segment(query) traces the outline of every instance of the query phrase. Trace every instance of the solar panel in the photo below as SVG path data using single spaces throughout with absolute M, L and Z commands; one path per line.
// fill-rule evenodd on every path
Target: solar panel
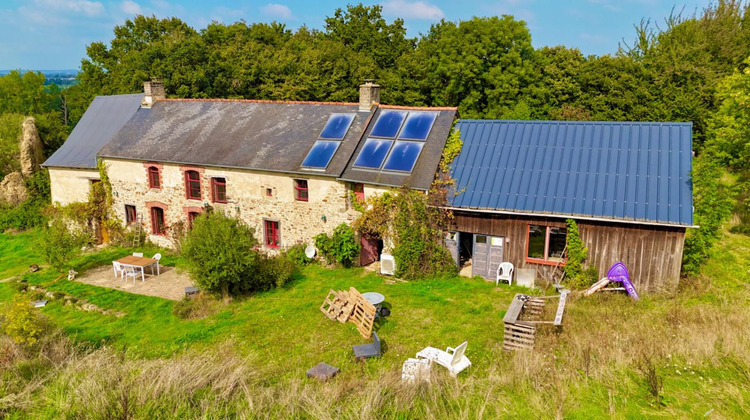
M 399 134 L 399 139 L 426 140 L 432 126 L 437 116 L 437 112 L 427 112 L 423 111 L 421 112 L 410 112 L 407 118 L 403 128 Z
M 389 170 L 411 172 L 420 153 L 424 144 L 421 142 L 409 142 L 397 141 L 393 147 L 391 152 L 387 159 L 383 168 L 385 170 Z
M 368 138 L 361 150 L 353 166 L 378 169 L 380 168 L 385 157 L 390 149 L 393 142 L 392 140 L 376 139 Z
M 343 139 L 347 132 L 354 118 L 354 114 L 332 114 L 329 118 L 320 135 L 320 138 L 329 139 Z
M 303 167 L 314 168 L 326 168 L 337 149 L 340 143 L 339 141 L 325 141 L 317 140 L 308 153 L 302 164 Z
M 395 138 L 408 112 L 406 111 L 387 110 L 381 112 L 370 134 L 372 136 L 378 137 Z

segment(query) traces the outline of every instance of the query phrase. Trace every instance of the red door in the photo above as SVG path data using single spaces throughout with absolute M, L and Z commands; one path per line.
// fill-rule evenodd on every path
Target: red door
M 378 240 L 373 238 L 368 238 L 363 235 L 361 237 L 361 244 L 360 265 L 363 266 L 371 264 L 373 262 L 377 261 L 378 257 Z

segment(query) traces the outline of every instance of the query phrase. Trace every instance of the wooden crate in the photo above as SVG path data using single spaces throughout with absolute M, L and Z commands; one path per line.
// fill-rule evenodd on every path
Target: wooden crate
M 505 323 L 504 335 L 503 350 L 533 349 L 535 341 L 536 326 L 518 323 Z

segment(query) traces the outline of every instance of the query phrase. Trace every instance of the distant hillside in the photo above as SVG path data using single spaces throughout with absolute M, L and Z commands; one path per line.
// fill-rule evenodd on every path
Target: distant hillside
M 45 70 L 17 69 L 23 73 L 30 71 L 40 71 L 46 76 L 45 86 L 54 83 L 60 88 L 64 88 L 72 86 L 78 83 L 75 78 L 79 70 L 75 69 Z M 0 70 L 0 76 L 7 74 L 13 70 Z

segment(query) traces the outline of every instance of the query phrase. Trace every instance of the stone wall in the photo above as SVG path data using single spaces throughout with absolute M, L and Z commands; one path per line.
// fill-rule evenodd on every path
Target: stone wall
M 51 200 L 53 204 L 66 205 L 75 202 L 87 202 L 90 189 L 91 180 L 98 180 L 100 177 L 98 170 L 94 169 L 72 169 L 56 168 L 50 167 L 49 170 L 51 194 Z
M 348 206 L 347 184 L 332 179 L 311 174 L 298 176 L 245 170 L 190 166 L 162 163 L 153 164 L 160 169 L 160 188 L 149 188 L 147 170 L 152 163 L 115 159 L 104 159 L 113 191 L 113 204 L 116 215 L 122 220 L 126 220 L 125 205 L 133 205 L 150 240 L 160 245 L 171 246 L 170 236 L 152 234 L 150 208 L 155 206 L 163 208 L 167 227 L 179 222 L 187 223 L 188 211 L 202 211 L 204 205 L 208 204 L 242 220 L 256 230 L 256 239 L 264 243 L 264 219 L 279 221 L 281 248 L 286 248 L 300 242 L 311 244 L 315 235 L 321 232 L 331 233 L 336 226 L 342 223 L 350 223 L 358 217 L 359 213 Z M 195 170 L 201 174 L 201 200 L 186 199 L 185 170 Z M 211 177 L 225 178 L 228 204 L 213 203 L 210 187 Z M 309 202 L 295 200 L 294 179 L 307 179 Z M 266 195 L 269 188 L 272 195 Z

